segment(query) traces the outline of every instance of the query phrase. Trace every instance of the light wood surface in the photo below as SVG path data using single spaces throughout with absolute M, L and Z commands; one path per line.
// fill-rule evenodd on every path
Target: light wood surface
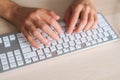
M 30 65 L 20 68 L 3 73 L 0 74 L 0 80 L 120 80 L 120 40 L 118 40 L 116 41 L 98 46 L 97 47 L 77 52 L 71 54 L 65 55 L 51 59 L 41 62 Z M 93 0 L 93 2 L 98 12 L 101 12 L 107 19 L 111 25 L 115 28 L 119 35 L 120 33 L 120 0 Z M 45 8 L 53 10 L 61 16 L 61 20 L 63 18 L 65 11 L 69 5 L 70 5 L 73 0 L 12 0 L 19 4 L 23 6 L 36 7 L 37 7 Z M 10 33 L 15 32 L 17 32 L 17 29 L 13 26 L 7 22 L 2 19 L 0 19 L 0 34 Z

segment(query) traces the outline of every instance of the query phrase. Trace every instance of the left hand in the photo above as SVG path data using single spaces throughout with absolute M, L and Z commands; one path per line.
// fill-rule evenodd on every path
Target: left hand
M 70 6 L 66 13 L 65 17 L 65 21 L 67 25 L 67 33 L 71 34 L 72 33 L 77 33 L 84 30 L 86 31 L 87 30 L 92 29 L 96 26 L 98 21 L 97 17 L 97 13 L 94 7 L 91 2 L 91 0 L 78 0 Z

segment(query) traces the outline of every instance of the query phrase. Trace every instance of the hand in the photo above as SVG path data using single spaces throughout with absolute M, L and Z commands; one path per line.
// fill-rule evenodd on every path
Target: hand
M 92 29 L 96 26 L 98 21 L 97 16 L 96 10 L 95 9 L 92 4 L 90 0 L 78 0 L 70 6 L 66 13 L 65 17 L 65 21 L 67 25 L 67 33 L 71 34 L 72 33 L 77 33 L 83 30 L 87 30 Z
M 40 9 L 36 8 L 20 7 L 17 9 L 18 10 L 14 12 L 10 20 L 11 20 L 11 22 L 15 24 L 18 28 L 25 36 L 26 38 L 34 47 L 39 48 L 39 46 L 34 40 L 31 35 L 31 34 L 36 38 L 42 42 L 43 44 L 48 45 L 50 44 L 50 40 L 49 42 L 41 33 L 40 35 L 40 32 L 36 29 L 39 28 L 45 32 L 47 34 L 53 38 L 53 39 L 58 40 L 59 38 L 58 34 L 61 34 L 62 32 L 62 30 L 60 26 L 57 22 L 57 21 L 60 17 L 57 15 L 52 11 L 44 9 L 38 8 Z M 54 32 L 51 28 L 52 26 L 55 30 Z

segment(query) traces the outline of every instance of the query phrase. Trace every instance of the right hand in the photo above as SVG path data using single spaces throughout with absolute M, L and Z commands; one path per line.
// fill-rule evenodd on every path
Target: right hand
M 34 47 L 38 48 L 40 47 L 34 40 L 31 35 L 31 34 L 36 38 L 42 42 L 43 44 L 48 45 L 50 44 L 50 40 L 49 42 L 41 33 L 40 35 L 40 32 L 36 29 L 39 28 L 51 37 L 56 40 L 60 39 L 59 38 L 58 34 L 61 34 L 62 32 L 62 30 L 60 26 L 57 21 L 57 19 L 58 21 L 60 17 L 52 11 L 44 9 L 38 8 L 40 9 L 36 8 L 20 7 L 17 9 L 18 10 L 14 12 L 11 18 L 12 18 L 11 21 L 11 22 L 15 24 L 19 30 L 23 33 L 26 38 Z M 55 30 L 54 32 L 50 27 L 50 26 L 54 28 Z

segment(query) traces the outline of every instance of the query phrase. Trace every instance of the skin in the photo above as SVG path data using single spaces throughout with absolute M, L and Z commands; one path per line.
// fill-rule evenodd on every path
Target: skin
M 61 26 L 59 25 L 57 21 L 61 18 L 54 12 L 53 11 L 42 8 L 35 8 L 23 7 L 15 3 L 10 0 L 0 0 L 0 18 L 1 16 L 4 20 L 5 19 L 13 24 L 23 33 L 26 38 L 30 43 L 33 46 L 37 48 L 41 47 L 35 42 L 35 41 L 32 36 L 33 36 L 37 39 L 41 41 L 43 44 L 48 45 L 50 44 L 50 41 L 45 38 L 37 29 L 38 28 L 39 28 L 46 33 L 52 38 L 55 40 L 58 40 L 59 38 L 59 36 L 62 32 Z M 72 33 L 77 33 L 83 30 L 86 30 L 93 29 L 97 23 L 97 16 L 96 11 L 92 4 L 90 0 L 74 0 L 76 1 L 72 4 L 70 6 L 66 12 L 65 17 L 64 19 L 67 25 L 67 33 L 71 34 Z M 51 27 L 55 29 L 55 31 L 52 30 Z M 78 21 L 79 19 L 79 23 Z M 76 25 L 77 23 L 77 27 Z M 5 4 L 7 5 L 4 5 Z
M 92 29 L 96 26 L 98 21 L 97 17 L 97 13 L 95 9 L 90 0 L 78 0 L 76 1 L 70 6 L 66 12 L 65 19 L 65 23 L 66 21 L 68 28 L 67 26 L 67 31 L 69 34 L 73 33 L 77 33 L 82 31 L 86 31 L 87 30 Z M 79 22 L 77 21 L 80 20 Z

